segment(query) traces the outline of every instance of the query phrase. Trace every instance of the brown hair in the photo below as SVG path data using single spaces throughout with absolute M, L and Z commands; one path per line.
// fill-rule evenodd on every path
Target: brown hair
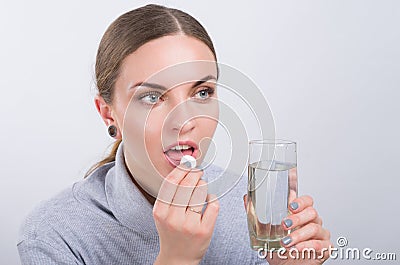
M 196 38 L 206 44 L 212 52 L 216 61 L 216 53 L 211 39 L 202 25 L 194 18 L 188 14 L 179 10 L 158 5 L 151 4 L 130 11 L 117 18 L 107 29 L 102 38 L 97 52 L 95 70 L 96 82 L 99 94 L 104 99 L 107 104 L 112 104 L 114 87 L 116 81 L 123 61 L 127 56 L 149 41 L 168 35 L 182 34 Z M 110 154 L 105 158 L 91 167 L 85 177 L 98 168 L 107 163 L 115 160 L 116 152 L 122 140 L 118 140 L 114 143 Z

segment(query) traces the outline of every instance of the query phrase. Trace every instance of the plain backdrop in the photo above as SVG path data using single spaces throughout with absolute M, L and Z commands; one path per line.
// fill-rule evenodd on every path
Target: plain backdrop
M 340 236 L 345 236 L 350 247 L 370 248 L 377 252 L 395 252 L 400 260 L 398 239 L 400 222 L 398 192 L 400 184 L 399 164 L 400 136 L 399 114 L 400 110 L 400 2 L 395 0 L 277 1 L 158 1 L 158 3 L 180 8 L 196 17 L 206 28 L 213 39 L 220 61 L 236 67 L 253 79 L 266 96 L 275 119 L 277 137 L 298 141 L 299 194 L 311 194 L 315 200 L 315 206 L 332 234 L 332 243 Z M 76 1 L 1 1 L 0 16 L 1 149 L 1 186 L 0 264 L 19 264 L 16 245 L 19 226 L 25 216 L 41 201 L 49 198 L 82 178 L 87 169 L 104 155 L 111 141 L 93 103 L 95 93 L 94 64 L 98 43 L 107 26 L 119 15 L 149 1 Z M 345 261 L 335 260 L 326 264 L 377 264 L 377 261 Z M 387 261 L 381 264 L 393 264 Z

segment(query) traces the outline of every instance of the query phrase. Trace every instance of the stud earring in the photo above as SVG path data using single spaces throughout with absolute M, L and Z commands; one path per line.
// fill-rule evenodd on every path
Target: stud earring
M 114 138 L 117 134 L 117 130 L 116 126 L 112 125 L 109 125 L 107 129 L 108 131 L 108 135 L 109 133 L 110 137 Z

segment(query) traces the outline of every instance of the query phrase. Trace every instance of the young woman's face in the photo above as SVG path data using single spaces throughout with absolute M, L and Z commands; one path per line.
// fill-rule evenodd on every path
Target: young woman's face
M 178 164 L 183 155 L 190 155 L 196 158 L 198 166 L 202 161 L 217 125 L 218 113 L 218 104 L 216 98 L 216 84 L 217 70 L 215 60 L 212 52 L 204 43 L 194 38 L 182 35 L 164 36 L 146 43 L 124 60 L 115 87 L 112 107 L 118 128 L 123 133 L 124 153 L 127 166 L 137 182 L 150 193 L 156 194 L 162 179 Z M 198 61 L 208 61 L 203 63 Z

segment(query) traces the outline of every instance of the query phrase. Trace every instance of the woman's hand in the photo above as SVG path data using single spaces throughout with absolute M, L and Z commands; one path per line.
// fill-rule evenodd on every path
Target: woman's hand
M 283 220 L 282 221 L 282 225 L 285 230 L 292 230 L 290 234 L 281 240 L 281 245 L 285 247 L 287 251 L 279 255 L 276 251 L 271 256 L 268 252 L 267 259 L 270 265 L 275 265 L 303 264 L 312 265 L 322 264 L 330 255 L 329 250 L 332 245 L 330 241 L 330 232 L 322 227 L 322 220 L 318 215 L 317 211 L 313 207 L 313 199 L 309 196 L 303 196 L 293 200 L 290 204 L 289 210 L 293 213 Z M 313 253 L 311 253 L 311 258 L 308 258 L 308 252 L 305 251 L 305 258 L 302 257 L 302 250 L 306 248 L 315 250 L 315 257 L 313 257 Z M 296 248 L 296 251 L 291 250 L 291 248 Z M 298 252 L 299 258 L 295 257 Z M 247 197 L 245 196 L 245 206 Z M 293 252 L 293 256 L 289 254 Z
M 206 182 L 200 179 L 203 174 L 201 170 L 192 171 L 191 169 L 184 169 L 176 167 L 164 180 L 153 208 L 153 215 L 160 239 L 160 252 L 156 260 L 155 264 L 198 264 L 204 255 L 210 243 L 219 209 L 219 204 L 214 195 L 207 195 L 207 189 Z M 202 214 L 203 205 L 207 201 L 207 206 Z

